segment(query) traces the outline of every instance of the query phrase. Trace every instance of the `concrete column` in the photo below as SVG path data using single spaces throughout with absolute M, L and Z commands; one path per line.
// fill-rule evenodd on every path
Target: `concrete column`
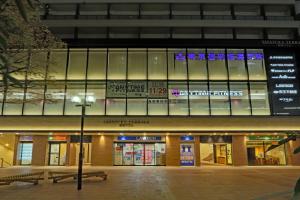
M 70 140 L 70 136 L 66 136 L 66 143 L 67 141 L 66 148 L 66 160 L 65 165 L 68 166 L 70 165 L 70 143 L 71 145 Z
M 34 137 L 33 135 L 33 143 L 32 160 L 32 165 L 41 166 L 47 165 L 47 159 L 45 158 L 49 157 L 47 155 L 48 137 L 46 136 L 35 135 Z
M 169 166 L 180 166 L 180 136 L 166 136 L 166 165 Z
M 246 142 L 246 136 L 232 136 L 232 153 L 233 165 L 236 166 L 243 166 L 248 165 L 247 151 Z
M 195 143 L 194 145 L 195 161 L 195 166 L 200 166 L 200 162 L 201 164 L 200 159 L 200 136 L 194 136 Z
M 296 154 L 293 154 L 293 152 L 296 148 L 300 146 L 300 138 L 297 138 L 296 141 L 288 141 L 290 142 L 286 143 L 286 147 L 287 163 L 289 165 L 300 166 L 300 153 Z
M 14 151 L 13 161 L 13 165 L 19 165 L 20 163 L 21 162 L 17 159 L 19 159 L 18 156 L 19 158 L 18 152 L 19 154 L 19 144 L 20 136 L 15 136 L 15 140 Z
M 69 152 L 67 152 L 68 154 L 69 159 L 67 160 L 69 161 L 68 164 L 69 166 L 73 166 L 76 165 L 76 156 L 79 156 L 77 155 L 76 154 L 76 143 L 69 143 Z
M 92 136 L 92 145 L 91 160 L 91 164 L 94 166 L 112 166 L 113 164 L 113 141 L 114 137 L 112 136 L 103 136 L 105 135 L 100 136 L 96 135 L 98 136 Z

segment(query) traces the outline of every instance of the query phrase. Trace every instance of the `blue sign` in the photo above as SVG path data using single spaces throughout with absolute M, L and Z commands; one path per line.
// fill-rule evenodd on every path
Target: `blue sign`
M 161 141 L 162 137 L 161 139 L 161 136 L 118 136 L 118 138 L 117 139 L 121 141 L 129 141 L 127 140 L 132 141 Z
M 181 144 L 180 151 L 180 164 L 183 166 L 194 166 L 194 149 L 192 144 Z
M 194 137 L 192 136 L 181 136 L 181 141 L 193 141 L 194 139 Z

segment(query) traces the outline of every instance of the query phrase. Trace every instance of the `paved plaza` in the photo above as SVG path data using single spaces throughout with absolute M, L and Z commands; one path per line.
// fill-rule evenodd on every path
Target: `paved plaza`
M 76 182 L 71 179 L 55 184 L 49 181 L 41 181 L 39 185 L 35 185 L 24 183 L 15 183 L 9 186 L 0 186 L 0 200 L 73 200 L 82 199 L 87 200 L 91 199 L 100 200 L 183 200 L 204 200 L 208 199 L 225 200 L 267 200 L 292 199 L 293 189 L 294 185 L 300 175 L 300 167 L 214 167 L 206 166 L 204 167 L 104 167 L 86 167 L 84 171 L 101 170 L 107 171 L 108 177 L 107 181 L 99 181 L 99 179 L 93 178 L 84 180 L 82 191 L 78 192 L 76 189 Z M 0 169 L 0 177 L 15 174 L 36 171 L 60 170 L 73 171 L 77 169 L 73 167 L 12 167 L 8 168 Z

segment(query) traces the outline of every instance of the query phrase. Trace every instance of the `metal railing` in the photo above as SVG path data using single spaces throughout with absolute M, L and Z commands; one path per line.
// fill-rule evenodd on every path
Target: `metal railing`
M 11 163 L 8 162 L 3 159 L 5 158 L 0 158 L 0 168 L 4 168 L 5 166 L 4 167 L 5 163 L 7 166 L 12 166 Z

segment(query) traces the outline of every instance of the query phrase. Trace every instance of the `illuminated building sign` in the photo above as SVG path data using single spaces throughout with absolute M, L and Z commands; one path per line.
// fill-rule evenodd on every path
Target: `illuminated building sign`
M 216 91 L 198 90 L 194 90 L 188 91 L 186 90 L 172 89 L 171 93 L 172 95 L 177 97 L 180 96 L 214 96 L 229 96 L 227 95 L 234 96 L 243 96 L 243 91 L 225 91 L 227 90 L 221 91 Z
M 49 136 L 48 139 L 50 141 L 66 141 L 67 140 L 66 136 Z
M 226 58 L 226 54 L 224 53 L 207 53 L 209 54 L 201 53 L 189 53 L 185 54 L 185 53 L 180 52 L 175 54 L 175 58 L 177 61 L 194 60 L 207 60 L 211 61 L 220 60 L 225 60 Z M 232 61 L 233 60 L 245 60 L 245 54 L 243 53 L 228 53 L 227 55 L 227 59 Z M 263 60 L 264 58 L 263 54 L 261 53 L 248 53 L 247 55 L 247 59 L 250 60 Z
M 162 140 L 161 136 L 118 136 L 117 140 L 122 141 L 160 141 Z
M 270 95 L 272 103 L 272 109 L 273 115 L 300 115 L 300 106 L 299 83 L 299 77 L 296 62 L 295 56 L 293 52 L 283 51 L 285 52 L 269 52 L 266 60 L 268 67 L 268 78 L 269 78 L 268 82 L 270 91 Z
M 194 137 L 192 136 L 182 136 L 180 137 L 181 141 L 194 141 Z

